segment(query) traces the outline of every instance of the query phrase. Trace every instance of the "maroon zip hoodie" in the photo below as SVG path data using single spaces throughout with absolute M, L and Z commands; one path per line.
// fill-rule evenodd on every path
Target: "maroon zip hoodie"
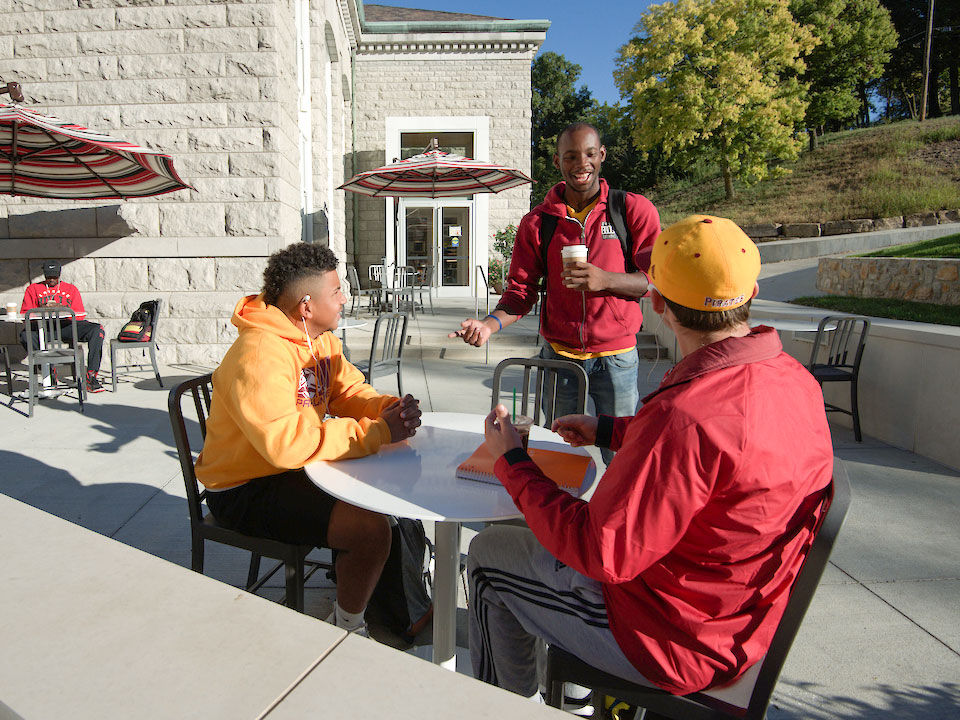
M 541 311 L 540 332 L 546 340 L 582 352 L 600 352 L 626 349 L 634 346 L 642 321 L 642 315 L 636 299 L 605 292 L 585 292 L 566 288 L 561 281 L 562 264 L 561 249 L 564 245 L 586 244 L 588 248 L 588 262 L 608 271 L 625 272 L 626 268 L 622 247 L 610 221 L 607 208 L 608 183 L 601 179 L 600 197 L 583 225 L 568 216 L 564 193 L 565 183 L 559 183 L 550 190 L 543 202 L 524 217 L 517 232 L 506 289 L 497 308 L 513 315 L 526 315 L 536 303 L 539 284 L 544 272 L 539 233 L 543 216 L 550 214 L 559 219 L 547 252 L 547 300 Z M 640 194 L 627 193 L 625 222 L 631 233 L 634 265 L 646 274 L 654 240 L 660 232 L 659 214 L 653 204 Z

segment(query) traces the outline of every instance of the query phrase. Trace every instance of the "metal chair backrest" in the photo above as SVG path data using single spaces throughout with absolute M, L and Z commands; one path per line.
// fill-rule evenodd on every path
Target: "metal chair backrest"
M 512 367 L 523 367 L 522 384 L 517 388 L 520 405 L 519 414 L 533 417 L 535 425 L 549 426 L 555 418 L 558 382 L 561 374 L 569 374 L 577 384 L 577 404 L 574 413 L 581 414 L 586 413 L 586 400 L 589 390 L 589 380 L 583 367 L 572 361 L 535 358 L 509 358 L 500 362 L 494 370 L 491 409 L 500 402 L 500 396 L 503 370 Z M 541 409 L 544 415 L 541 423 Z M 508 400 L 504 398 L 503 402 L 507 404 Z
M 70 344 L 63 338 L 63 320 L 69 319 L 72 331 L 71 338 L 77 339 L 76 314 L 71 308 L 64 306 L 46 306 L 27 310 L 24 317 L 25 327 L 29 330 L 37 327 L 41 332 L 43 339 L 43 348 L 33 346 L 33 335 L 30 331 L 26 332 L 28 357 L 42 357 L 45 353 L 50 354 L 70 348 Z M 73 348 L 79 352 L 79 345 L 76 341 Z
M 347 277 L 349 286 L 351 291 L 351 295 L 355 296 L 359 295 L 361 288 L 357 271 L 353 265 L 347 265 Z
M 161 297 L 155 300 L 155 310 L 151 322 L 152 322 L 151 341 L 155 344 L 157 344 L 159 320 L 161 315 L 161 309 L 163 301 Z
M 862 358 L 871 322 L 866 316 L 826 316 L 820 321 L 814 342 L 808 367 L 812 372 L 815 367 L 830 367 L 847 369 L 857 373 Z
M 368 277 L 372 284 L 378 287 L 385 287 L 385 266 L 381 264 L 375 264 L 368 266 Z
M 433 264 L 427 264 L 421 267 L 421 271 L 417 273 L 416 284 L 417 289 L 422 290 L 429 290 L 435 287 L 435 282 L 436 266 Z
M 392 287 L 396 289 L 402 289 L 416 286 L 416 270 L 411 266 L 402 266 L 398 265 L 393 267 L 393 272 Z
M 206 435 L 206 422 L 209 415 L 212 393 L 212 374 L 209 373 L 184 382 L 171 390 L 168 399 L 168 408 L 175 442 L 185 483 L 191 525 L 195 527 L 203 523 L 203 511 L 201 505 L 208 491 L 200 485 L 195 472 L 195 455 L 191 446 L 190 435 L 185 424 L 182 403 L 185 396 L 189 396 L 196 414 L 200 434 L 199 443 L 201 449 Z
M 848 475 L 842 459 L 835 457 L 832 483 L 824 492 L 822 503 L 825 507 L 820 517 L 812 542 L 791 590 L 786 608 L 772 640 L 768 652 L 760 663 L 760 669 L 750 697 L 746 718 L 763 718 L 786 659 L 821 580 L 849 507 L 851 495 Z
M 399 365 L 406 339 L 408 316 L 404 313 L 382 313 L 377 319 L 374 327 L 370 358 L 371 371 L 377 366 L 381 366 L 387 363 L 395 363 Z

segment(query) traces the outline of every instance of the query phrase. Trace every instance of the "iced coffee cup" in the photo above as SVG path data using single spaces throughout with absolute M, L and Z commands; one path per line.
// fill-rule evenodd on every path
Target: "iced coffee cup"
M 512 421 L 513 426 L 521 436 L 522 446 L 525 451 L 528 449 L 529 437 L 529 433 L 533 423 L 533 418 L 523 415 L 518 415 Z
M 561 248 L 561 254 L 563 265 L 565 269 L 574 262 L 587 262 L 587 246 L 583 245 L 568 245 Z

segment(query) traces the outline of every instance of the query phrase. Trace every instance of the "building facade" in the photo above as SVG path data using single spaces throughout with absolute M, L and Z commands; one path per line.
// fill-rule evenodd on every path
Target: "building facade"
M 0 3 L 0 79 L 22 83 L 26 106 L 170 154 L 190 190 L 130 201 L 75 202 L 0 196 L 0 303 L 19 301 L 27 284 L 40 278 L 40 262 L 53 258 L 63 263 L 63 279 L 80 287 L 90 317 L 103 323 L 111 338 L 142 300 L 159 297 L 165 302 L 159 340 L 162 360 L 169 363 L 216 363 L 236 335 L 228 319 L 239 296 L 258 291 L 266 258 L 277 249 L 302 239 L 325 243 L 365 278 L 367 265 L 384 261 L 435 267 L 441 297 L 476 293 L 476 264 L 485 267 L 491 234 L 522 216 L 529 204 L 528 188 L 441 201 L 370 199 L 336 189 L 350 175 L 420 151 L 435 137 L 444 149 L 530 171 L 530 65 L 550 23 L 364 5 L 356 0 L 281 0 L 258 2 L 187 0 L 6 0 Z

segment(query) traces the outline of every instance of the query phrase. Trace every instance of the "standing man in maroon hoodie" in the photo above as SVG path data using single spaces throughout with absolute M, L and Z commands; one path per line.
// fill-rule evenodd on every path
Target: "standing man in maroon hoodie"
M 617 233 L 611 211 L 612 190 L 599 174 L 607 153 L 594 126 L 578 122 L 561 131 L 553 161 L 565 181 L 553 186 L 542 203 L 524 217 L 517 232 L 506 289 L 494 312 L 482 319 L 466 319 L 451 337 L 460 336 L 466 343 L 481 347 L 491 335 L 527 314 L 536 303 L 542 277 L 546 290 L 539 331 L 546 341 L 541 353 L 542 358 L 574 360 L 586 369 L 597 414 L 616 416 L 633 415 L 638 402 L 636 337 L 643 319 L 637 300 L 647 292 L 649 259 L 654 240 L 660 231 L 660 218 L 654 205 L 640 194 L 624 193 L 623 221 L 630 235 L 626 250 Z M 574 412 L 576 395 L 572 378 L 561 379 L 558 389 L 557 416 Z M 569 245 L 587 245 L 587 260 L 564 270 L 560 248 Z M 607 463 L 613 454 L 604 450 Z
M 75 286 L 61 280 L 61 266 L 57 261 L 49 260 L 43 263 L 42 268 L 44 281 L 27 285 L 21 308 L 21 314 L 32 308 L 57 305 L 65 306 L 73 310 L 76 316 L 77 338 L 71 336 L 72 330 L 68 320 L 63 320 L 62 336 L 72 345 L 79 341 L 88 343 L 88 353 L 86 369 L 86 377 L 87 391 L 93 393 L 103 392 L 104 388 L 98 377 L 101 361 L 104 330 L 103 325 L 86 320 L 86 315 L 79 289 Z M 22 346 L 27 349 L 27 329 L 19 333 Z M 38 331 L 33 329 L 34 346 L 39 346 Z

